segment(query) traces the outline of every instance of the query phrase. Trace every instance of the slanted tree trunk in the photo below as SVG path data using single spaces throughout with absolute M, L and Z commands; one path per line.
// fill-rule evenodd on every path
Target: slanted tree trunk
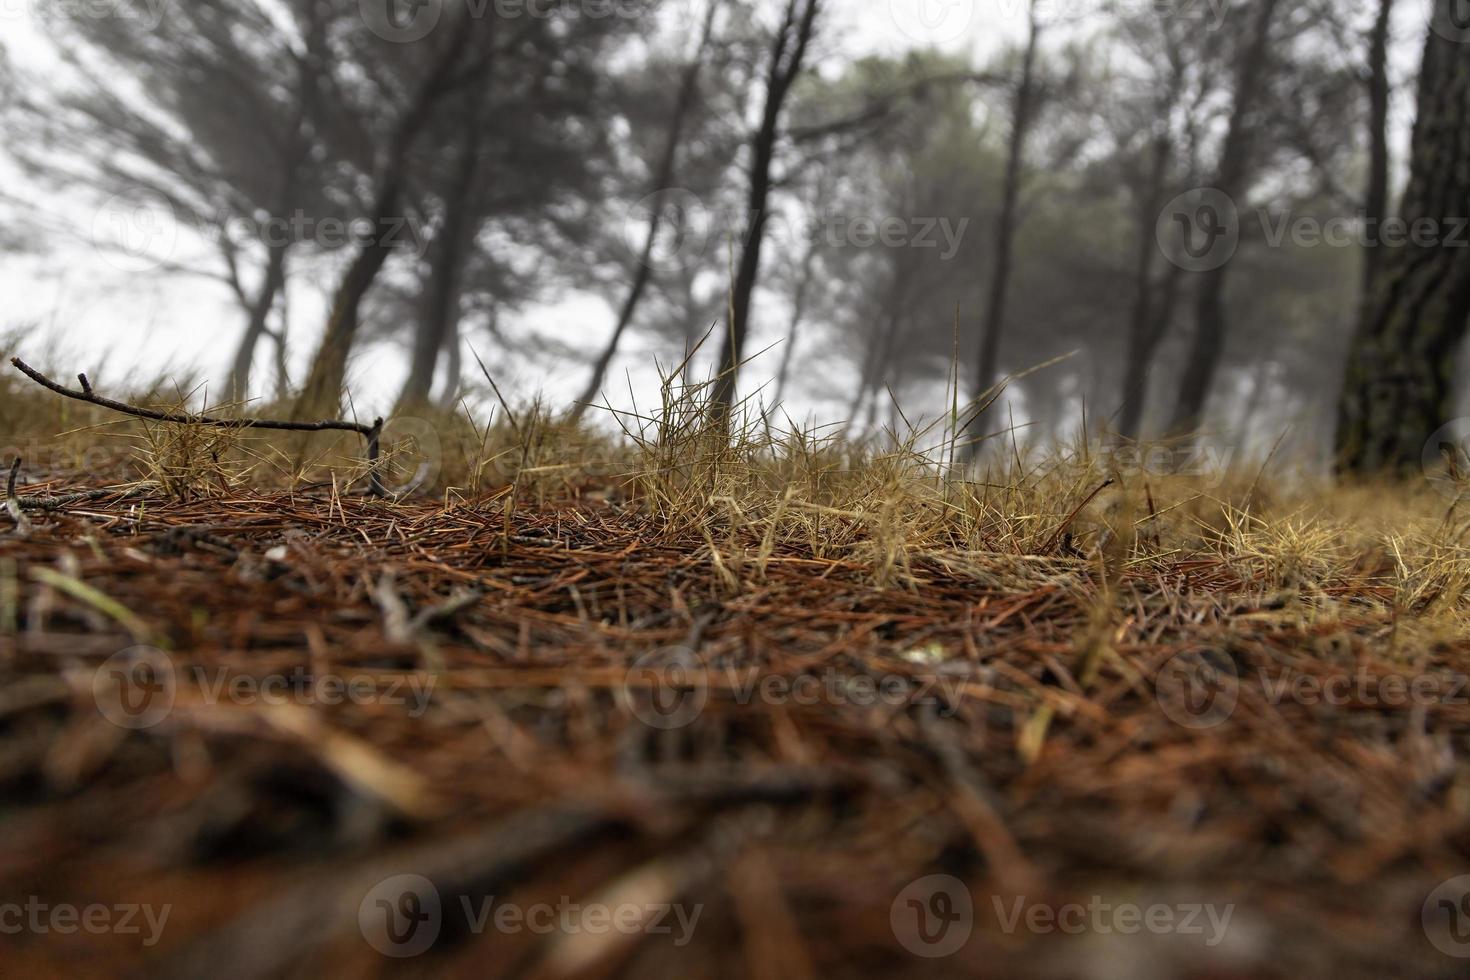
M 783 108 L 793 82 L 801 72 L 809 44 L 815 32 L 816 19 L 821 0 L 788 0 L 783 20 L 773 40 L 761 121 L 751 144 L 750 182 L 747 200 L 747 224 L 743 233 L 743 246 L 731 294 L 729 319 L 725 336 L 720 346 L 720 368 L 712 396 L 716 410 L 727 412 L 733 407 L 754 292 L 757 285 L 769 197 L 773 183 L 772 168 Z
M 869 402 L 870 406 L 862 432 L 870 426 L 876 410 L 875 404 L 884 379 L 884 365 L 888 362 L 900 328 L 901 312 L 896 303 L 890 303 L 881 333 L 873 337 L 865 357 L 857 388 L 847 413 L 846 424 L 848 431 L 852 431 L 864 403 Z M 900 291 L 895 281 L 894 295 Z
M 276 216 L 288 216 L 305 176 L 303 172 L 311 157 L 313 141 L 310 129 L 320 111 L 320 84 L 323 73 L 327 35 L 323 10 L 312 6 L 308 11 L 304 54 L 298 58 L 297 100 L 279 178 L 281 182 L 275 200 Z M 248 398 L 255 351 L 262 336 L 270 335 L 267 321 L 279 295 L 284 302 L 286 283 L 286 265 L 291 241 L 270 243 L 262 285 L 249 308 L 247 326 L 236 351 L 230 375 L 230 398 L 241 402 Z M 276 339 L 277 364 L 284 364 L 285 324 Z M 278 372 L 278 393 L 282 372 Z
M 1148 397 L 1148 383 L 1155 354 L 1172 317 L 1180 271 L 1176 264 L 1171 266 L 1159 297 L 1160 286 L 1153 281 L 1157 241 L 1156 226 L 1164 201 L 1174 154 L 1174 142 L 1167 123 L 1179 103 L 1185 83 L 1186 67 L 1183 55 L 1171 48 L 1169 82 L 1156 101 L 1157 127 L 1150 149 L 1149 172 L 1136 200 L 1137 237 L 1134 270 L 1134 300 L 1124 357 L 1122 396 L 1115 427 L 1117 435 L 1126 440 L 1135 441 L 1139 438 Z
M 790 369 L 793 362 L 798 331 L 804 317 L 809 293 L 814 276 L 814 270 L 817 253 L 817 244 L 815 236 L 806 249 L 793 298 L 791 316 L 772 402 L 777 406 L 782 403 L 789 378 Z
M 399 395 L 395 412 L 411 412 L 428 404 L 440 354 L 459 317 L 459 306 L 465 265 L 479 230 L 479 223 L 474 216 L 473 190 L 479 166 L 482 131 L 480 114 L 471 109 L 467 116 L 474 121 L 462 135 L 454 176 L 444 199 L 444 221 L 431 247 L 431 262 L 417 330 L 414 335 L 409 374 Z
M 250 306 L 247 327 L 237 348 L 229 376 L 229 397 L 231 401 L 243 401 L 249 398 L 249 388 L 255 351 L 260 339 L 268 333 L 268 320 L 285 282 L 285 266 L 288 247 L 282 243 L 270 247 L 264 278 Z
M 1034 119 L 1037 97 L 1035 66 L 1041 32 L 1036 3 L 1028 5 L 1028 34 L 1023 56 L 1021 74 L 1012 97 L 1011 133 L 1003 185 L 1001 210 L 997 221 L 986 311 L 981 330 L 975 384 L 977 401 L 995 384 L 999 369 L 1001 342 L 1006 318 L 1015 239 L 1019 221 L 1018 210 L 1026 141 Z M 985 413 L 976 413 L 969 421 L 964 455 L 973 462 L 981 453 Z
M 1404 474 L 1418 470 L 1427 439 L 1452 417 L 1456 355 L 1470 321 L 1470 248 L 1464 247 L 1462 224 L 1470 209 L 1470 84 L 1470 31 L 1458 19 L 1457 0 L 1436 0 L 1421 69 L 1409 180 L 1399 213 L 1409 227 L 1433 227 L 1431 240 L 1410 236 L 1403 244 L 1383 250 L 1367 315 L 1352 344 L 1339 412 L 1335 449 L 1338 472 L 1351 475 Z
M 648 225 L 644 243 L 630 286 L 609 341 L 594 365 L 588 384 L 572 408 L 568 419 L 574 423 L 580 420 L 599 394 L 624 333 L 632 322 L 652 274 L 652 256 L 662 224 L 662 209 L 665 193 L 670 189 L 675 177 L 678 150 L 686 120 L 698 89 L 698 79 L 713 32 L 714 21 L 719 7 L 719 0 L 710 0 L 699 39 L 692 57 L 684 67 L 654 180 Z
M 437 254 L 428 271 L 425 294 L 420 300 L 421 312 L 411 350 L 409 372 L 396 402 L 395 414 L 413 411 L 429 403 L 440 357 L 447 347 L 449 334 L 454 333 L 462 291 L 461 286 L 464 259 L 462 246 L 458 241 L 461 231 L 446 227 L 442 233 L 452 234 L 455 240 L 440 241 L 434 250 Z
M 1034 119 L 1037 99 L 1035 68 L 1041 30 L 1036 5 L 1029 5 L 1029 28 L 1020 77 L 1013 96 L 1011 130 L 1002 196 L 1002 205 L 996 228 L 987 310 L 983 323 L 976 379 L 977 396 L 990 388 L 997 380 L 1001 342 L 1005 323 L 1018 219 L 1018 206 L 1023 173 L 1025 146 Z
M 362 245 L 334 294 L 326 327 L 302 391 L 298 412 L 301 416 L 334 411 L 340 400 L 345 380 L 347 361 L 359 327 L 361 305 L 388 257 L 391 248 L 386 244 L 393 228 L 387 216 L 394 210 L 401 187 L 400 181 L 396 180 L 382 190 L 373 209 L 373 239 Z
M 1237 61 L 1233 107 L 1213 187 L 1240 204 L 1249 187 L 1255 138 L 1256 114 L 1270 64 L 1270 37 L 1279 0 L 1257 0 L 1256 17 L 1251 32 Z M 1224 346 L 1227 325 L 1224 302 L 1230 266 L 1229 261 L 1200 274 L 1195 307 L 1196 329 L 1188 351 L 1169 428 L 1171 435 L 1192 436 L 1200 427 Z
M 882 325 L 878 332 L 871 335 L 864 351 L 863 363 L 859 373 L 858 382 L 844 419 L 844 424 L 849 433 L 856 426 L 858 417 L 864 403 L 875 390 L 882 378 L 884 367 L 895 340 L 907 295 L 908 282 L 899 269 L 893 269 L 881 306 L 872 314 L 875 320 L 881 317 Z
M 455 78 L 455 70 L 473 32 L 473 23 L 467 22 L 467 8 L 460 8 L 459 22 L 445 25 L 449 41 L 411 103 L 398 120 L 375 182 L 376 191 L 368 215 L 372 230 L 370 239 L 361 245 L 334 293 L 325 329 L 297 405 L 298 416 L 334 411 L 340 401 L 348 358 L 359 328 L 361 306 L 402 232 L 397 218 L 408 173 L 410 151 L 429 119 L 439 98 L 464 80 Z M 488 56 L 481 65 L 488 68 Z
M 1162 132 L 1152 141 L 1150 173 L 1144 193 L 1140 195 L 1137 225 L 1138 240 L 1135 258 L 1134 299 L 1124 357 L 1124 373 L 1121 404 L 1116 427 L 1118 435 L 1127 440 L 1135 440 L 1139 437 L 1147 396 L 1147 383 L 1153 358 L 1168 322 L 1157 316 L 1154 304 L 1156 287 L 1153 274 L 1154 258 L 1157 247 L 1155 228 L 1163 198 L 1171 152 L 1171 139 L 1167 132 Z

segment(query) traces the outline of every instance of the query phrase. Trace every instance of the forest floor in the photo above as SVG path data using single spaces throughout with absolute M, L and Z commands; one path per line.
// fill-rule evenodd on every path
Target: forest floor
M 872 462 L 815 490 L 801 479 L 742 476 L 744 497 L 692 462 L 675 482 L 644 479 L 627 492 L 511 485 L 386 502 L 328 488 L 114 483 L 94 472 L 27 471 L 0 525 L 0 929 L 5 975 L 261 976 L 380 975 L 711 977 L 972 976 L 1060 978 L 1461 977 L 1470 961 L 1470 559 L 1463 516 L 1432 492 L 1268 498 L 1256 484 L 1206 489 L 1114 472 L 1137 500 L 1084 474 L 962 490 Z

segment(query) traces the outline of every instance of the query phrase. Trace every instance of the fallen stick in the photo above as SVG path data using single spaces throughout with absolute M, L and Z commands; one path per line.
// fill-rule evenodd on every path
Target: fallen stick
M 11 357 L 11 363 L 34 382 L 60 395 L 134 417 L 160 422 L 240 429 L 252 428 L 282 431 L 312 432 L 317 431 L 350 431 L 362 435 L 367 442 L 366 455 L 369 466 L 369 493 L 375 497 L 388 497 L 378 470 L 381 435 L 385 420 L 378 418 L 370 425 L 340 420 L 324 420 L 313 422 L 302 422 L 241 418 L 221 418 L 185 412 L 173 412 L 135 406 L 96 394 L 85 374 L 78 374 L 81 391 L 68 388 L 40 373 L 17 357 Z

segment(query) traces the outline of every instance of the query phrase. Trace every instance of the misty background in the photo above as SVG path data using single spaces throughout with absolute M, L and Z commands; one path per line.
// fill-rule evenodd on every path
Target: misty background
M 658 371 L 709 334 L 689 373 L 714 374 L 750 232 L 749 198 L 774 66 L 795 68 L 770 141 L 770 179 L 737 390 L 804 422 L 846 421 L 853 435 L 948 410 L 946 388 L 955 365 L 966 398 L 1006 375 L 1018 375 L 985 424 L 1036 444 L 1072 438 L 1081 424 L 1148 439 L 1193 427 L 1226 452 L 1257 457 L 1272 447 L 1302 463 L 1325 464 L 1363 275 L 1362 220 L 1374 187 L 1373 40 L 1385 23 L 1387 175 L 1393 200 L 1403 179 L 1428 2 L 1281 3 L 1255 50 L 1263 0 L 1147 2 L 980 0 L 672 1 L 472 5 L 469 57 L 453 49 L 453 12 L 442 1 L 0 1 L 0 117 L 5 128 L 0 266 L 8 326 L 27 330 L 22 352 L 51 350 L 105 390 L 170 371 L 209 386 L 210 397 L 283 398 L 311 376 L 336 297 L 365 249 L 353 222 L 390 220 L 393 241 L 366 290 L 350 345 L 346 386 L 358 415 L 454 399 L 482 383 L 477 355 L 508 394 L 568 405 L 583 394 L 624 310 L 632 309 L 598 389 L 615 408 L 657 402 Z M 1200 385 L 1196 292 L 1224 266 L 1221 342 Z M 409 117 L 422 117 L 403 154 L 402 186 L 381 214 L 386 165 Z M 1252 134 L 1241 160 L 1225 161 L 1232 125 Z M 1223 167 L 1235 167 L 1238 193 L 1212 200 Z M 812 28 L 799 64 L 790 64 L 809 7 Z M 421 38 L 409 27 L 427 11 L 437 19 Z M 1248 118 L 1239 119 L 1243 85 L 1252 86 Z M 448 81 L 430 94 L 441 61 Z

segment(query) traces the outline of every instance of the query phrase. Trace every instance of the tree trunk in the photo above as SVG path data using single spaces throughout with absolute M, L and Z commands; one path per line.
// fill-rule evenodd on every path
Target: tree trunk
M 849 406 L 845 421 L 846 428 L 851 432 L 864 403 L 871 400 L 880 388 L 883 377 L 883 366 L 889 358 L 899 328 L 900 314 L 896 306 L 891 304 L 881 332 L 873 337 L 864 358 L 864 363 L 853 399 Z M 870 409 L 868 419 L 870 424 L 875 409 Z M 895 280 L 893 294 L 898 292 L 898 284 Z
M 808 246 L 804 256 L 794 296 L 791 316 L 772 402 L 777 406 L 782 403 L 789 378 L 790 369 L 793 361 L 798 331 L 804 315 L 813 276 L 817 250 L 815 237 Z
M 324 10 L 313 6 L 306 9 L 305 54 L 298 59 L 297 96 L 289 140 L 285 145 L 278 175 L 280 182 L 274 200 L 274 216 L 288 218 L 304 178 L 303 169 L 311 157 L 314 141 L 310 128 L 320 111 L 320 81 L 324 72 L 323 61 L 326 38 Z M 276 342 L 277 398 L 283 397 L 283 391 L 285 328 L 284 321 L 279 334 L 271 335 L 267 322 L 279 296 L 284 305 L 286 294 L 286 260 L 293 241 L 270 244 L 261 288 L 249 308 L 247 327 L 237 348 L 230 374 L 230 399 L 241 402 L 248 399 L 255 351 L 262 336 L 273 336 Z
M 1124 440 L 1135 441 L 1139 439 L 1148 398 L 1148 384 L 1156 350 L 1171 322 L 1178 289 L 1180 269 L 1172 262 L 1162 287 L 1163 293 L 1156 308 L 1156 292 L 1160 287 L 1154 282 L 1153 271 L 1158 244 L 1156 226 L 1164 201 L 1174 154 L 1174 144 L 1168 122 L 1179 104 L 1185 83 L 1186 63 L 1181 53 L 1171 47 L 1169 60 L 1170 70 L 1167 87 L 1159 93 L 1156 103 L 1158 131 L 1153 140 L 1147 181 L 1137 199 L 1137 249 L 1135 257 L 1134 301 L 1126 347 L 1120 407 L 1117 414 L 1116 434 Z
M 1279 0 L 1258 0 L 1257 16 L 1248 43 L 1237 64 L 1234 103 L 1214 186 L 1232 201 L 1239 202 L 1248 190 L 1254 142 L 1255 114 L 1265 82 L 1270 59 L 1270 34 Z M 1218 267 L 1201 273 L 1196 298 L 1196 329 L 1187 356 L 1169 429 L 1171 434 L 1183 437 L 1195 434 L 1203 422 L 1204 411 L 1219 363 L 1227 328 L 1224 301 L 1230 265 L 1228 261 Z
M 361 305 L 388 256 L 390 249 L 385 243 L 390 224 L 385 216 L 374 220 L 375 233 L 372 241 L 362 246 L 335 293 L 323 338 L 315 355 L 301 395 L 299 413 L 303 416 L 321 412 L 334 412 L 339 404 L 345 380 L 347 361 L 359 327 Z M 375 215 L 386 216 L 391 212 L 399 189 L 395 183 L 391 195 L 381 195 L 379 201 L 383 206 L 374 208 Z
M 473 31 L 471 23 L 466 23 L 468 8 L 461 8 L 458 23 L 445 25 L 451 39 L 420 88 L 413 102 L 399 118 L 376 183 L 376 192 L 368 215 L 373 229 L 371 239 L 359 245 L 358 251 L 333 296 L 327 323 L 296 408 L 300 417 L 338 408 L 346 373 L 347 360 L 360 326 L 360 307 L 389 256 L 402 225 L 396 220 L 407 178 L 410 151 L 432 113 L 436 100 L 461 81 L 453 73 Z M 484 59 L 482 70 L 488 69 L 489 58 Z
M 259 341 L 268 331 L 268 320 L 279 293 L 284 286 L 287 245 L 271 245 L 262 283 L 250 307 L 247 327 L 237 348 L 230 373 L 228 399 L 233 402 L 246 402 L 249 397 L 249 387 L 255 351 Z
M 277 401 L 282 404 L 286 403 L 290 390 L 290 381 L 287 360 L 288 341 L 290 330 L 290 316 L 289 289 L 283 285 L 278 294 L 279 302 L 279 321 L 276 330 L 270 334 L 274 347 L 275 389 Z
M 414 335 L 409 372 L 396 402 L 395 413 L 412 412 L 429 403 L 439 361 L 458 320 L 464 257 L 462 248 L 453 242 L 444 241 L 440 256 L 434 260 L 429 271 L 420 323 Z
M 428 404 L 439 357 L 459 317 L 459 305 L 464 267 L 479 230 L 479 223 L 473 216 L 473 192 L 480 156 L 481 134 L 479 114 L 472 109 L 468 116 L 474 121 L 463 135 L 454 177 L 444 201 L 444 222 L 431 250 L 432 256 L 420 322 L 414 337 L 409 373 L 398 399 L 395 412 L 412 412 Z
M 1034 1 L 1029 8 L 1030 19 L 1027 44 L 1023 55 L 1022 72 L 1012 105 L 1012 123 L 1003 190 L 1002 206 L 997 225 L 986 316 L 983 323 L 976 381 L 977 396 L 987 390 L 995 383 L 999 368 L 999 351 L 1005 322 L 1017 225 L 1017 215 L 1026 141 L 1034 118 L 1036 97 L 1035 64 L 1041 30 Z
M 1153 356 L 1163 331 L 1155 327 L 1168 325 L 1157 320 L 1153 304 L 1154 296 L 1153 266 L 1157 243 L 1155 227 L 1162 204 L 1171 151 L 1171 141 L 1167 132 L 1163 132 L 1153 141 L 1151 166 L 1146 189 L 1139 199 L 1137 252 L 1135 257 L 1134 300 L 1125 352 L 1122 398 L 1117 425 L 1117 434 L 1127 440 L 1138 440 L 1147 399 L 1147 383 Z
M 441 409 L 452 412 L 456 410 L 459 396 L 462 373 L 462 358 L 461 325 L 457 319 L 451 326 L 448 334 L 445 338 L 445 354 L 446 362 L 444 376 L 444 386 L 439 396 L 438 403 Z
M 1390 174 L 1389 137 L 1388 133 L 1391 90 L 1389 74 L 1389 53 L 1390 31 L 1394 0 L 1380 0 L 1378 16 L 1370 36 L 1368 71 L 1370 167 L 1365 195 L 1365 226 L 1371 240 L 1376 240 L 1381 234 L 1383 220 L 1387 216 Z M 1368 316 L 1367 306 L 1372 292 L 1381 249 L 1371 246 L 1363 250 L 1362 317 Z
M 652 275 L 652 256 L 661 226 L 663 198 L 675 179 L 676 164 L 682 132 L 698 86 L 698 78 L 713 31 L 713 26 L 720 0 L 710 0 L 697 46 L 692 57 L 683 70 L 658 167 L 655 173 L 650 213 L 645 240 L 629 291 L 620 310 L 613 333 L 594 366 L 586 388 L 574 404 L 569 416 L 571 423 L 579 422 L 599 394 L 624 333 L 631 323 Z
M 773 184 L 772 169 L 782 110 L 791 86 L 801 70 L 808 46 L 813 35 L 820 0 L 800 0 L 805 4 L 798 18 L 798 0 L 788 0 L 784 18 L 773 43 L 761 123 L 752 141 L 750 184 L 747 201 L 747 220 L 739 265 L 732 288 L 729 318 L 725 337 L 720 346 L 720 368 L 713 392 L 713 403 L 716 409 L 727 413 L 733 408 L 753 297 L 758 278 L 770 190 Z
M 866 347 L 856 389 L 844 420 L 845 429 L 850 432 L 856 424 L 858 415 L 865 401 L 877 387 L 882 377 L 884 365 L 894 344 L 907 293 L 908 282 L 900 270 L 894 269 L 882 305 L 874 312 L 874 320 L 882 316 L 882 328 L 870 336 Z
M 1427 439 L 1452 417 L 1456 355 L 1470 319 L 1470 248 L 1463 247 L 1463 221 L 1470 212 L 1470 175 L 1464 164 L 1470 157 L 1470 46 L 1463 27 L 1457 28 L 1456 0 L 1436 0 L 1420 77 L 1409 180 L 1400 213 L 1410 230 L 1422 223 L 1437 230 L 1431 240 L 1410 240 L 1382 254 L 1368 314 L 1353 341 L 1339 413 L 1336 450 L 1338 472 L 1359 476 L 1412 473 L 1420 466 Z
M 1258 412 L 1275 377 L 1274 362 L 1264 365 L 1254 366 L 1249 373 L 1249 388 L 1243 401 L 1240 415 L 1234 430 L 1234 437 L 1238 446 L 1248 447 L 1252 420 Z
M 1035 64 L 1041 31 L 1034 0 L 1028 7 L 1029 22 L 1027 43 L 1024 51 L 1021 76 L 1013 98 L 1011 132 L 1002 195 L 1002 205 L 997 224 L 986 314 L 981 329 L 975 387 L 977 401 L 994 385 L 998 374 L 1002 334 L 1004 329 L 1018 219 L 1017 215 L 1025 145 L 1033 119 L 1036 99 Z M 964 454 L 973 463 L 982 452 L 983 412 L 976 412 L 970 420 Z

